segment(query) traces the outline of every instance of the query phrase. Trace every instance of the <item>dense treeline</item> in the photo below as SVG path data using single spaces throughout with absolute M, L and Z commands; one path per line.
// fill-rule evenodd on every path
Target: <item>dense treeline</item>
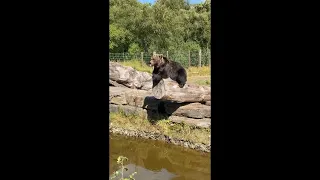
M 154 5 L 141 3 L 137 0 L 110 0 L 110 19 L 109 24 L 110 28 L 110 32 L 109 46 L 110 52 L 127 52 L 131 53 L 146 52 L 151 52 L 155 51 L 160 52 L 180 52 L 197 51 L 200 49 L 211 49 L 210 26 L 211 11 L 210 8 L 211 1 L 207 0 L 203 3 L 194 5 L 190 5 L 187 0 L 157 0 Z

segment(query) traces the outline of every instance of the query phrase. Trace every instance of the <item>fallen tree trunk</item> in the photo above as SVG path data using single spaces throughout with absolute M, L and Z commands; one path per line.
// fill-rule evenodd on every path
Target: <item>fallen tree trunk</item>
M 210 87 L 194 85 L 192 84 L 187 84 L 182 88 L 179 87 L 178 83 L 169 78 L 167 79 L 162 79 L 152 90 L 154 97 L 158 99 L 165 100 L 169 100 L 179 102 L 198 102 L 211 101 L 211 91 Z

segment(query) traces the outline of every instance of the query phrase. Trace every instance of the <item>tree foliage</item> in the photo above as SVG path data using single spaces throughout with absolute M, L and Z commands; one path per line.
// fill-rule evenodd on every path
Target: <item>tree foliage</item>
M 109 46 L 110 52 L 127 52 L 134 53 L 138 51 L 150 52 L 154 51 L 161 52 L 169 51 L 171 52 L 195 50 L 202 48 L 211 48 L 210 25 L 211 12 L 210 7 L 211 1 L 207 0 L 203 3 L 194 5 L 190 5 L 187 0 L 157 0 L 154 5 L 141 3 L 137 0 L 110 0 L 110 19 L 109 23 L 110 29 L 110 33 Z

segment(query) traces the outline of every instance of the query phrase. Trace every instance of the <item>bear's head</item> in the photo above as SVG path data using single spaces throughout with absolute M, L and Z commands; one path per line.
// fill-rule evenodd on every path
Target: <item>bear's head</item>
M 163 55 L 159 54 L 161 55 L 157 54 L 159 55 L 155 54 L 157 55 L 152 55 L 151 58 L 149 66 L 152 66 L 157 67 L 164 63 L 164 60 Z

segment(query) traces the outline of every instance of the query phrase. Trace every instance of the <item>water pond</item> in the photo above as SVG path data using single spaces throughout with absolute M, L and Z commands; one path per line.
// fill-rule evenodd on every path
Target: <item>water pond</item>
M 210 153 L 206 153 L 170 144 L 160 141 L 130 137 L 119 135 L 110 134 L 109 138 L 110 140 L 110 148 L 109 152 L 110 160 L 110 176 L 115 171 L 120 169 L 116 162 L 119 156 L 126 156 L 129 160 L 124 163 L 129 170 L 124 172 L 124 177 L 127 177 L 134 172 L 138 172 L 133 176 L 137 180 L 209 180 L 211 175 L 210 172 Z

